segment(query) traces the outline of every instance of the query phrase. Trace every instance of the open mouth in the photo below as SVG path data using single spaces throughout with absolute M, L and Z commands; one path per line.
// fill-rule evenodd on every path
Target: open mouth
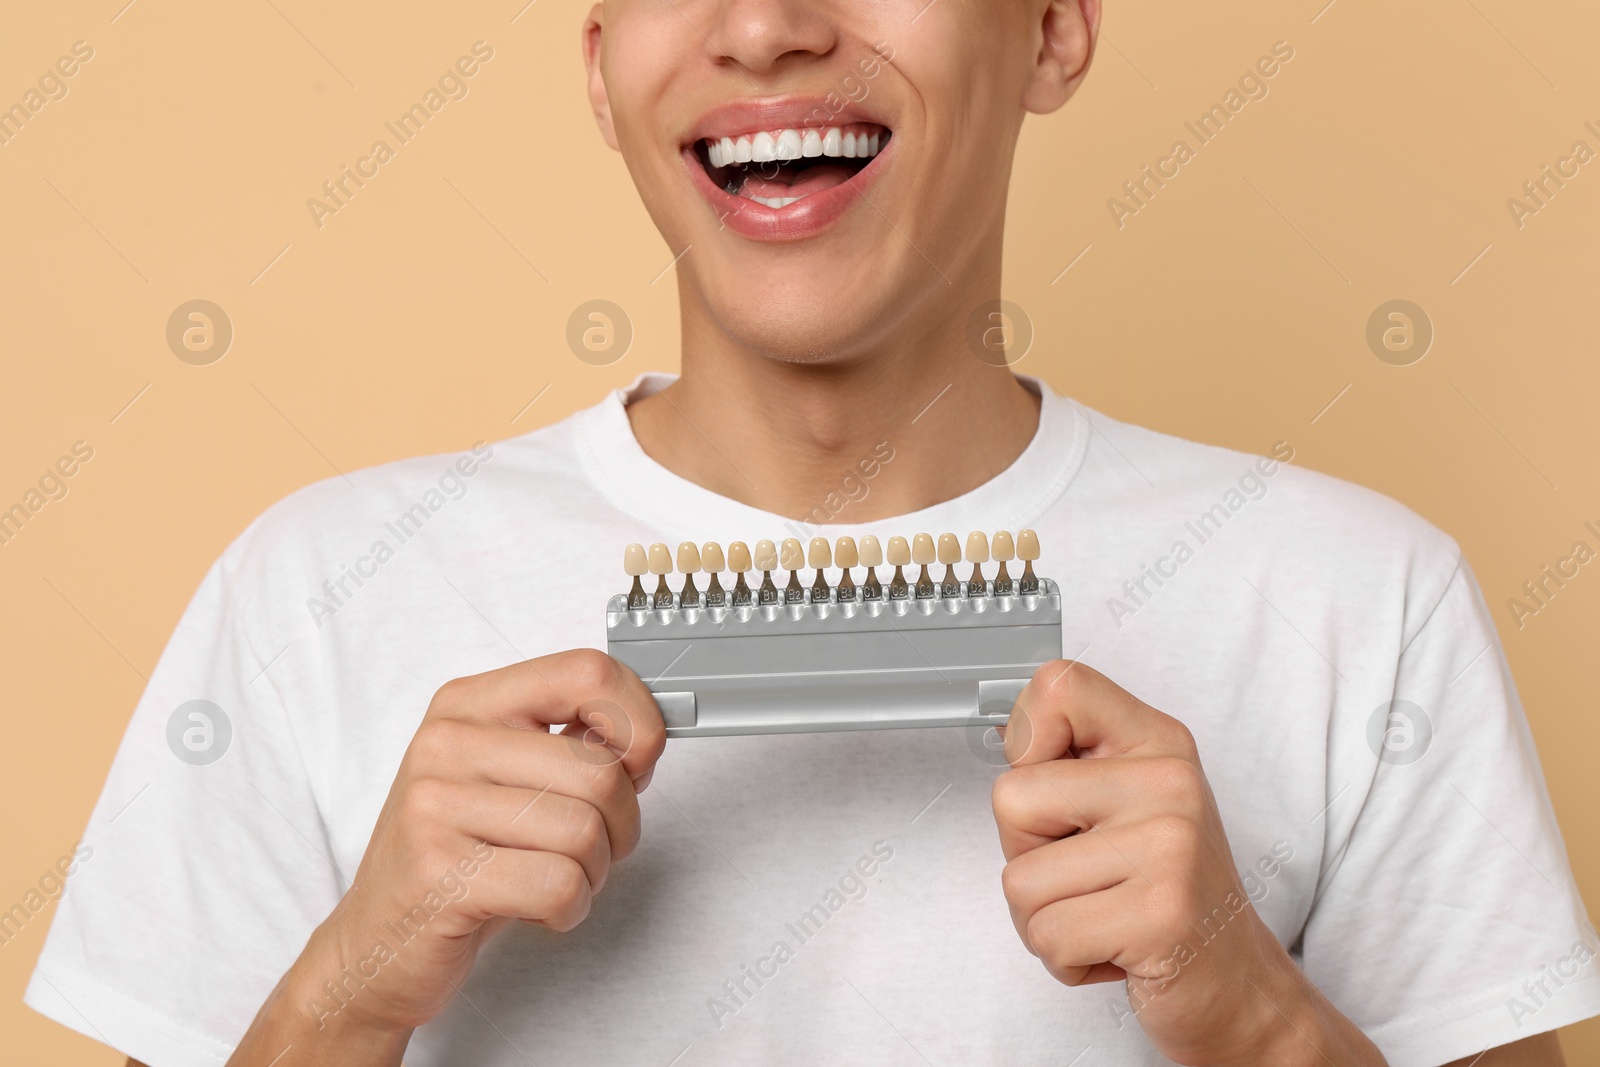
M 741 133 L 698 140 L 693 149 L 713 185 L 727 193 L 780 211 L 819 193 L 845 185 L 865 169 L 887 146 L 893 134 L 887 127 L 872 123 L 853 123 L 844 126 L 792 128 Z

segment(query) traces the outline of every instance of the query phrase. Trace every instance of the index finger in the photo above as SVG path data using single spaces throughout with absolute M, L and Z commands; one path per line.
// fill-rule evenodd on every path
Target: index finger
M 653 695 L 633 671 L 596 649 L 576 649 L 532 659 L 480 674 L 448 682 L 437 692 L 428 716 L 445 716 L 481 722 L 496 722 L 520 728 L 547 728 L 552 726 L 580 724 L 586 738 L 593 736 L 614 753 L 636 785 L 644 779 L 664 751 L 666 736 L 664 721 Z
M 1005 731 L 1004 752 L 1011 766 L 1024 766 L 1072 756 L 1174 755 L 1192 759 L 1193 741 L 1183 724 L 1147 705 L 1097 671 L 1076 661 L 1058 660 L 1040 666 L 1018 697 Z

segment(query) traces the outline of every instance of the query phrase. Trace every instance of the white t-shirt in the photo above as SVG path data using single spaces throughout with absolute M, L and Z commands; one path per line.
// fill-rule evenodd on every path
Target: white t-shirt
M 1037 437 L 1011 467 L 975 491 L 911 515 L 855 526 L 850 510 L 897 461 L 892 434 L 820 504 L 830 536 L 1037 528 L 1044 548 L 1038 572 L 1062 583 L 1065 649 L 1193 730 L 1245 883 L 1262 917 L 1323 991 L 1401 1067 L 1429 1067 L 1600 1013 L 1595 937 L 1574 887 L 1531 738 L 1483 599 L 1455 543 L 1401 506 L 1375 493 L 1300 469 L 1119 424 L 1031 382 L 1045 394 Z M 133 715 L 26 997 L 37 1010 L 157 1067 L 222 1064 L 279 977 L 349 884 L 396 769 L 433 692 L 446 680 L 576 646 L 605 647 L 605 602 L 627 584 L 619 569 L 624 544 L 810 536 L 800 524 L 727 500 L 666 471 L 637 446 L 620 391 L 563 423 L 468 453 L 407 460 L 311 486 L 272 508 L 232 545 L 204 579 Z M 1129 1015 L 1122 984 L 1070 990 L 1053 980 L 1019 942 L 1006 911 L 990 793 L 999 760 L 982 735 L 955 729 L 671 740 L 642 802 L 641 848 L 617 868 L 584 924 L 565 936 L 515 923 L 485 946 L 462 996 L 412 1040 L 410 1066 L 551 1064 L 1145 1065 L 1162 1063 Z

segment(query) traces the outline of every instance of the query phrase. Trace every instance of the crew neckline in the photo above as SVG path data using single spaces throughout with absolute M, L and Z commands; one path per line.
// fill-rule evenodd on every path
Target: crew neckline
M 990 480 L 964 494 L 917 511 L 864 522 L 852 520 L 848 506 L 831 522 L 820 526 L 757 508 L 717 493 L 680 476 L 649 457 L 637 440 L 625 407 L 630 403 L 661 391 L 677 379 L 676 375 L 648 371 L 579 416 L 579 455 L 594 484 L 618 509 L 676 540 L 776 539 L 799 527 L 842 535 L 862 529 L 1020 529 L 1033 525 L 1066 490 L 1083 463 L 1089 434 L 1087 419 L 1073 404 L 1040 379 L 1019 375 L 1017 380 L 1041 398 L 1039 425 L 1031 441 L 1013 463 Z M 840 470 L 841 483 L 849 471 Z

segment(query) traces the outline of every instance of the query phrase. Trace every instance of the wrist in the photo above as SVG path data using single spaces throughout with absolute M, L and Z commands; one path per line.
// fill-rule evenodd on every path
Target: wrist
M 285 977 L 283 985 L 284 1009 L 294 1013 L 308 1033 L 326 1037 L 338 1043 L 359 1042 L 380 1046 L 398 1038 L 402 1050 L 414 1026 L 386 1017 L 384 997 L 368 989 L 368 981 L 376 976 L 374 961 L 349 952 L 341 931 L 335 923 L 338 912 L 314 932 L 303 952 Z
M 1213 1067 L 1323 1067 L 1331 1061 L 1356 1067 L 1385 1067 L 1386 1060 L 1353 1023 L 1342 1015 L 1303 973 L 1263 924 L 1259 932 L 1267 941 L 1268 965 L 1248 978 L 1242 994 L 1250 1000 L 1246 1038 L 1236 1053 Z
M 1250 1038 L 1237 1056 L 1216 1067 L 1254 1067 L 1271 1064 L 1275 1067 L 1299 1067 L 1325 1063 L 1322 1019 L 1314 1004 L 1315 991 L 1289 960 L 1293 974 L 1277 973 L 1250 979 L 1244 994 L 1252 1001 Z
M 269 996 L 229 1060 L 230 1067 L 400 1067 L 412 1029 L 375 1025 L 348 1010 L 331 1010 L 336 1003 L 326 999 L 329 970 L 316 934 L 311 942 Z

